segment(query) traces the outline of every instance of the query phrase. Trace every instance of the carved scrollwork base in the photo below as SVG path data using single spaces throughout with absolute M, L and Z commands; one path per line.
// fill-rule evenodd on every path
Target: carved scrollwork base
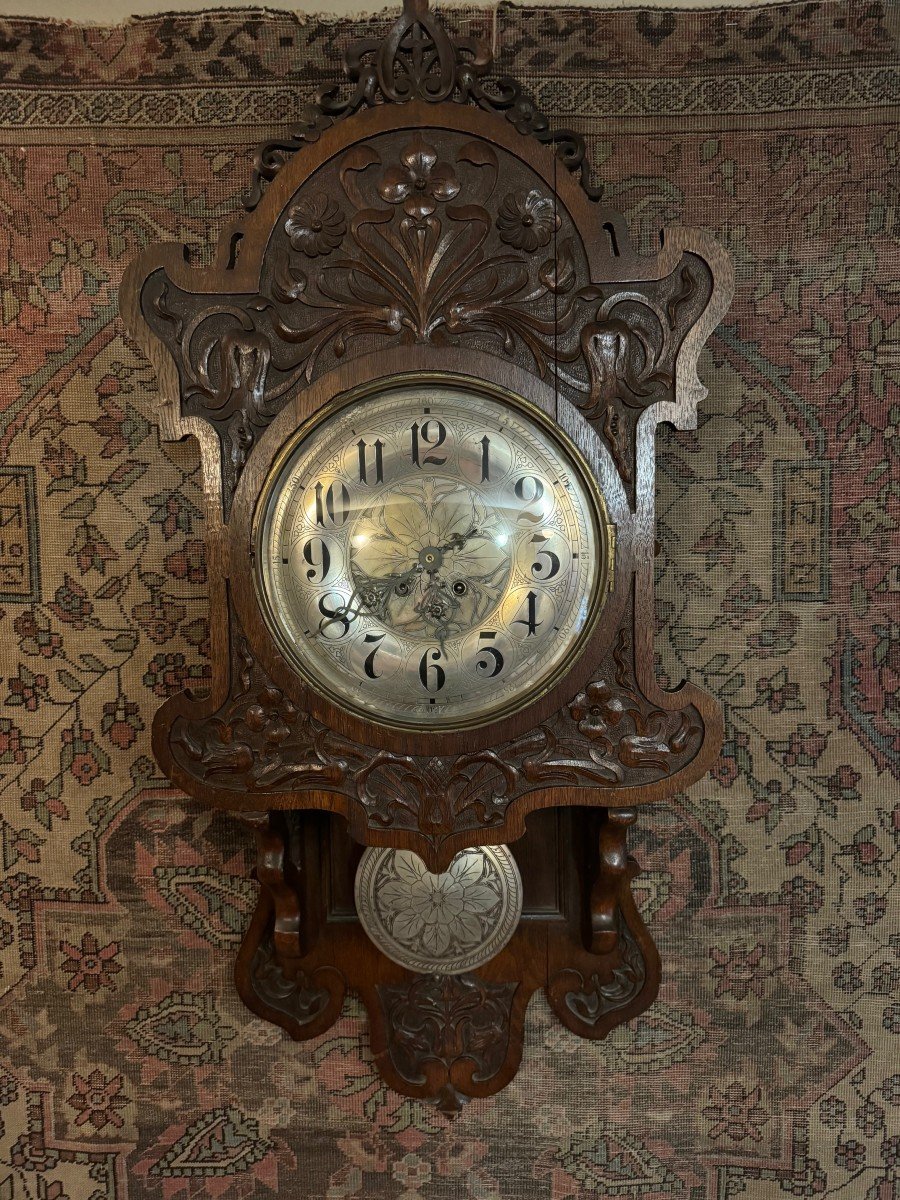
M 253 1012 L 285 1029 L 294 1040 L 305 1041 L 323 1033 L 338 1018 L 348 988 L 359 994 L 367 1010 L 374 1063 L 387 1084 L 397 1091 L 434 1105 L 447 1116 L 454 1116 L 470 1098 L 490 1096 L 508 1084 L 520 1063 L 526 1008 L 535 990 L 544 988 L 556 1017 L 574 1033 L 597 1040 L 650 1005 L 659 986 L 659 957 L 635 906 L 629 885 L 639 869 L 625 850 L 625 835 L 635 813 L 611 809 L 602 815 L 595 866 L 584 880 L 582 904 L 568 927 L 557 919 L 522 921 L 509 943 L 480 969 L 455 975 L 415 973 L 386 958 L 357 921 L 320 919 L 302 909 L 304 869 L 290 823 L 276 813 L 254 818 L 259 848 L 257 875 L 264 888 L 240 951 L 236 973 L 239 993 Z M 280 915 L 299 915 L 291 926 L 292 940 L 276 936 Z
M 238 955 L 235 970 L 235 980 L 239 995 L 249 1009 L 262 1018 L 281 1027 L 295 1040 L 307 1040 L 318 1036 L 330 1027 L 340 1015 L 347 986 L 345 975 L 333 965 L 318 962 L 308 966 L 302 962 L 287 965 L 279 959 L 272 934 L 272 909 L 270 899 L 263 893 Z
M 414 976 L 409 983 L 375 986 L 380 1006 L 378 1040 L 384 1042 L 384 1053 L 392 1072 L 416 1090 L 426 1089 L 434 1104 L 448 1116 L 457 1113 L 471 1094 L 472 1085 L 489 1084 L 506 1062 L 509 1050 L 513 999 L 518 986 L 517 982 L 489 982 L 474 974 Z

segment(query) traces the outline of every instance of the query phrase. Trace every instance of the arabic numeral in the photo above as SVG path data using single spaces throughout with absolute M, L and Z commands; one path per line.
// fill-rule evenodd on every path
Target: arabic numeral
M 435 648 L 425 651 L 421 658 L 419 666 L 419 675 L 423 688 L 428 692 L 438 692 L 444 687 L 446 680 L 446 672 L 440 664 L 443 657 L 441 650 Z
M 532 475 L 526 475 L 519 478 L 514 485 L 514 494 L 526 506 L 517 519 L 534 524 L 542 519 L 540 513 L 531 513 L 526 510 L 539 504 L 544 495 L 545 487 L 541 479 Z
M 486 435 L 479 441 L 482 449 L 481 460 L 481 482 L 490 482 L 490 440 Z
M 380 673 L 376 672 L 375 667 L 375 659 L 382 642 L 387 634 L 383 633 L 369 633 L 365 634 L 364 643 L 375 646 L 365 659 L 364 666 L 364 671 L 367 677 L 374 680 L 380 677 Z
M 538 628 L 543 622 L 536 619 L 538 596 L 534 591 L 529 591 L 526 597 L 524 607 L 527 611 L 526 617 L 514 620 L 513 624 L 519 624 L 526 626 L 526 636 L 530 637 L 535 635 Z
M 422 422 L 421 426 L 415 421 L 411 427 L 411 457 L 413 464 L 419 467 L 426 466 L 440 466 L 447 462 L 447 455 L 441 456 L 430 454 L 420 458 L 423 449 L 437 449 L 443 445 L 446 439 L 447 431 L 443 423 L 438 420 L 430 419 Z
M 359 468 L 359 482 L 366 485 L 383 482 L 383 452 L 384 444 L 379 438 L 371 445 L 361 438 L 357 444 Z M 372 453 L 372 461 L 370 462 L 370 449 Z
M 310 583 L 321 584 L 326 581 L 331 565 L 331 554 L 325 540 L 321 538 L 311 538 L 305 542 L 302 552 L 302 556 L 309 568 L 306 572 L 306 578 Z
M 475 665 L 476 669 L 488 678 L 496 678 L 504 667 L 504 658 L 501 652 L 495 647 L 491 645 L 478 646 Z M 479 634 L 479 641 L 490 641 L 496 638 L 496 632 L 484 631 Z
M 346 635 L 349 629 L 350 621 L 346 613 L 346 607 L 343 596 L 339 592 L 329 591 L 318 599 L 318 608 L 322 616 L 319 626 L 319 632 L 324 638 L 334 641 L 338 640 Z M 332 606 L 331 601 L 332 597 L 337 597 L 340 603 L 336 606 Z M 335 629 L 339 632 L 328 632 Z
M 542 548 L 537 550 L 534 561 L 531 566 L 531 573 L 535 578 L 545 581 L 552 579 L 559 573 L 561 565 L 560 558 L 555 552 Z M 535 533 L 531 539 L 531 543 L 540 546 L 550 540 L 550 535 L 543 533 Z
M 324 526 L 327 522 L 335 526 L 343 526 L 351 515 L 350 495 L 346 485 L 342 482 L 334 481 L 326 487 L 320 482 L 315 483 L 315 523 L 320 526 Z

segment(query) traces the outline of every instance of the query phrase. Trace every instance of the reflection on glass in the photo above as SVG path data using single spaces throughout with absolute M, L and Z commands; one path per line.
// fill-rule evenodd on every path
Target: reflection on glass
M 447 729 L 482 722 L 524 705 L 547 688 L 581 645 L 599 608 L 607 535 L 599 498 L 578 458 L 545 418 L 523 403 L 456 384 L 430 381 L 387 385 L 382 391 L 332 412 L 282 457 L 262 493 L 258 530 L 258 582 L 265 617 L 282 651 L 304 677 L 343 706 L 388 724 Z

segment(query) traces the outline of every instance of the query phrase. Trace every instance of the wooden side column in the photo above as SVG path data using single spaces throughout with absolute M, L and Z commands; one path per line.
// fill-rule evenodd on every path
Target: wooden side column
M 245 1004 L 256 1014 L 284 1028 L 294 1039 L 303 1040 L 322 1034 L 340 1015 L 346 988 L 346 978 L 332 966 L 316 961 L 303 913 L 301 869 L 290 853 L 287 816 L 282 812 L 239 813 L 240 818 L 253 829 L 257 844 L 256 877 L 261 886 L 260 898 L 238 953 L 235 969 L 236 988 Z
M 589 918 L 589 946 L 574 945 L 571 937 L 551 934 L 548 949 L 548 976 L 547 995 L 554 1012 L 565 1026 L 581 1036 L 594 1039 L 602 1038 L 618 1025 L 645 1010 L 657 996 L 660 979 L 659 953 L 636 907 L 630 885 L 639 872 L 638 864 L 627 852 L 627 829 L 637 819 L 634 809 L 605 809 L 599 835 L 599 858 L 594 879 L 585 897 Z

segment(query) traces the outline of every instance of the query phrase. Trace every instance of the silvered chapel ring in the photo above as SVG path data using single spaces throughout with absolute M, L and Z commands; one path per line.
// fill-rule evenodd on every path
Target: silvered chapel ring
M 391 960 L 413 971 L 430 974 L 459 974 L 476 968 L 493 958 L 511 939 L 522 913 L 522 884 L 518 867 L 507 845 L 470 848 L 456 855 L 446 872 L 434 875 L 412 851 L 372 847 L 364 852 L 356 874 L 355 897 L 358 916 L 371 941 Z

